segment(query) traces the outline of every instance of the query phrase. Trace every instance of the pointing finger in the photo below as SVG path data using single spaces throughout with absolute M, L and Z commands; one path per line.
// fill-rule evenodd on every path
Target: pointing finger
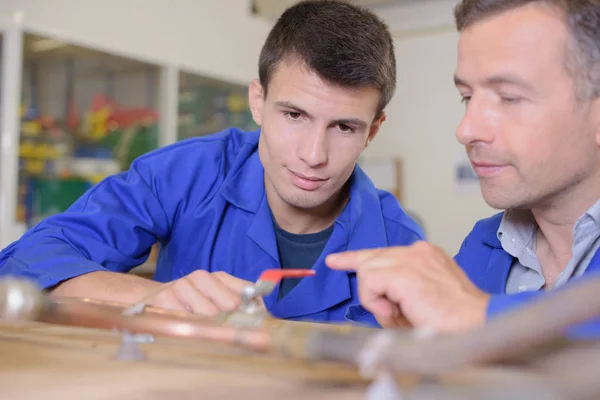
M 329 256 L 326 260 L 326 264 L 332 269 L 345 270 L 362 270 L 378 268 L 395 268 L 406 264 L 410 258 L 408 251 L 410 251 L 408 247 L 390 247 L 371 250 L 356 251 L 341 253 Z
M 335 254 L 331 254 L 326 257 L 325 261 L 326 265 L 332 269 L 341 270 L 355 270 L 359 268 L 365 261 L 373 257 L 378 253 L 378 249 L 373 250 L 369 250 L 349 251 Z

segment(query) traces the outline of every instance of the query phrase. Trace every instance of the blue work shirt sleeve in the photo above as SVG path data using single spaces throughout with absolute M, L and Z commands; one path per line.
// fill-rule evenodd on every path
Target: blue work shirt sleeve
M 522 292 L 524 293 L 512 294 L 499 294 L 491 295 L 488 305 L 486 318 L 489 320 L 503 313 L 520 308 L 525 304 L 535 299 L 541 293 L 535 292 Z
M 51 287 L 67 279 L 91 272 L 102 271 L 127 272 L 146 260 L 154 243 L 169 232 L 170 221 L 151 185 L 151 169 L 140 162 L 134 162 L 130 170 L 107 178 L 92 188 L 80 198 L 65 212 L 49 217 L 31 229 L 18 241 L 10 245 L 0 253 L 0 276 L 12 275 L 32 279 L 43 288 Z

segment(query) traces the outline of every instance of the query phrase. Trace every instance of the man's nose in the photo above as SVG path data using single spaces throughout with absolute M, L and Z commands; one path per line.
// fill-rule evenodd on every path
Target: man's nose
M 301 140 L 299 151 L 299 157 L 307 164 L 311 167 L 314 168 L 318 167 L 327 163 L 328 159 L 328 137 L 326 128 L 312 131 Z
M 493 128 L 490 120 L 493 118 L 492 111 L 487 109 L 485 105 L 478 101 L 475 101 L 472 97 L 467 106 L 464 115 L 456 130 L 456 137 L 459 142 L 465 146 L 477 142 L 490 142 L 493 138 Z

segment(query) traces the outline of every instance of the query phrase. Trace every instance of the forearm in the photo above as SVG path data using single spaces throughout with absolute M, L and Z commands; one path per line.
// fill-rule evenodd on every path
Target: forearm
M 104 271 L 98 271 L 89 273 L 67 280 L 52 288 L 50 292 L 52 297 L 72 297 L 87 298 L 96 300 L 117 302 L 133 304 L 148 296 L 154 290 L 163 284 L 133 275 Z

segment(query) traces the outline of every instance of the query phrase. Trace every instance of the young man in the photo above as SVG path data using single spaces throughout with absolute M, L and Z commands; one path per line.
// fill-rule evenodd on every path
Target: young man
M 355 274 L 329 270 L 324 263 L 325 254 L 346 250 L 410 244 L 424 236 L 419 228 L 403 211 L 392 194 L 377 190 L 355 162 L 374 137 L 385 119 L 384 109 L 395 91 L 396 68 L 392 40 L 386 26 L 371 13 L 342 2 L 310 1 L 290 7 L 278 20 L 264 44 L 259 61 L 259 79 L 252 82 L 248 91 L 252 114 L 261 131 L 245 133 L 235 129 L 161 148 L 136 160 L 129 171 L 107 178 L 79 199 L 67 212 L 48 218 L 0 253 L 0 274 L 30 277 L 57 296 L 80 296 L 131 303 L 143 300 L 155 306 L 209 315 L 237 308 L 241 289 L 249 281 L 254 282 L 264 270 L 275 268 L 314 268 L 316 276 L 302 280 L 286 280 L 264 300 L 267 308 L 277 318 L 343 322 L 349 304 L 358 303 Z M 155 242 L 162 244 L 154 282 L 124 273 L 144 262 Z
M 455 83 L 466 105 L 466 112 L 457 132 L 457 138 L 464 145 L 480 181 L 482 193 L 487 203 L 504 212 L 478 222 L 465 240 L 455 260 L 436 247 L 421 243 L 408 247 L 345 254 L 328 258 L 328 265 L 337 270 L 358 269 L 360 298 L 365 308 L 373 312 L 381 325 L 392 326 L 405 323 L 447 332 L 473 329 L 497 314 L 521 305 L 573 280 L 600 274 L 600 43 L 600 2 L 591 0 L 568 1 L 554 0 L 463 0 L 456 8 L 455 16 L 460 35 Z

